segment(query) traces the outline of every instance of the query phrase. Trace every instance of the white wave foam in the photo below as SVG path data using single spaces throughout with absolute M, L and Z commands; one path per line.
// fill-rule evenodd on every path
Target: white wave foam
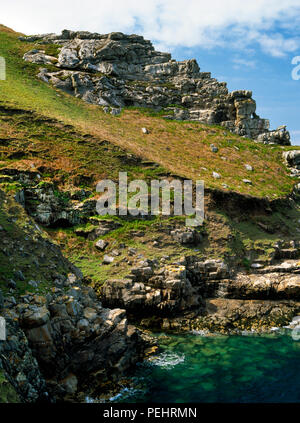
M 193 330 L 190 332 L 194 335 L 196 335 L 200 336 L 205 337 L 209 335 L 210 335 L 209 331 L 205 330 Z
M 166 369 L 171 369 L 175 367 L 175 366 L 184 362 L 185 360 L 185 355 L 183 354 L 169 353 L 161 353 L 161 354 L 151 359 L 151 363 L 156 366 Z
M 126 387 L 122 389 L 121 390 L 121 391 L 115 395 L 109 398 L 105 399 L 101 398 L 96 398 L 88 397 L 90 396 L 85 397 L 85 403 L 108 403 L 123 400 L 137 395 L 142 393 L 143 391 L 140 389 L 130 388 Z

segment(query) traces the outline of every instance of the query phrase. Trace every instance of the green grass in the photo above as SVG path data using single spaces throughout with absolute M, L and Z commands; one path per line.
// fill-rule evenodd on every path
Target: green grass
M 253 214 L 241 216 L 237 218 L 232 218 L 219 209 L 216 213 L 219 219 L 223 231 L 228 231 L 232 235 L 223 248 L 220 245 L 215 247 L 220 254 L 223 250 L 223 257 L 235 257 L 235 262 L 247 268 L 247 261 L 253 262 L 259 260 L 268 262 L 272 256 L 275 250 L 275 244 L 280 240 L 300 240 L 299 228 L 300 210 L 298 206 L 287 208 L 279 206 L 275 212 L 270 214 Z M 216 238 L 221 238 L 220 233 L 216 233 Z
M 0 369 L 0 402 L 1 404 L 6 403 L 19 403 L 20 401 L 16 392 L 12 386 L 7 380 L 4 375 L 3 370 Z
M 63 229 L 48 229 L 48 234 L 60 245 L 65 256 L 80 268 L 86 278 L 97 288 L 103 284 L 107 279 L 116 278 L 121 278 L 130 273 L 130 266 L 123 260 L 128 258 L 134 262 L 140 255 L 150 259 L 154 258 L 159 259 L 165 256 L 169 256 L 171 260 L 175 260 L 184 255 L 197 255 L 201 256 L 203 252 L 201 248 L 183 246 L 173 240 L 167 233 L 166 228 L 172 224 L 176 224 L 183 225 L 183 218 L 179 217 L 171 218 L 163 217 L 156 217 L 150 220 L 133 219 L 128 221 L 126 218 L 120 218 L 116 216 L 106 216 L 105 221 L 107 219 L 118 222 L 119 227 L 98 238 L 108 240 L 108 245 L 104 252 L 99 251 L 94 247 L 97 240 L 91 241 L 86 238 L 89 232 L 98 226 L 94 223 L 97 219 L 100 222 L 105 218 L 100 216 L 98 217 L 92 217 L 93 224 L 89 223 L 71 228 Z M 118 250 L 120 255 L 115 257 L 113 265 L 102 265 L 104 255 L 110 255 L 114 250 Z M 134 248 L 137 252 L 137 256 L 128 256 L 128 248 Z M 153 246 L 153 241 L 159 240 L 160 244 L 159 248 Z M 205 226 L 198 230 L 205 234 Z M 118 248 L 122 243 L 125 248 Z M 78 233 L 86 235 L 78 237 Z

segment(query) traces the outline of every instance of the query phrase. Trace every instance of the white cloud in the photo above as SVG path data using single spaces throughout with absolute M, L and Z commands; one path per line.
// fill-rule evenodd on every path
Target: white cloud
M 293 130 L 295 131 L 290 131 L 291 138 L 293 146 L 294 145 L 300 145 L 300 130 Z
M 256 61 L 254 60 L 249 60 L 238 57 L 237 57 L 232 60 L 234 64 L 234 68 L 238 69 L 243 68 L 243 69 L 247 68 L 251 68 L 252 69 L 256 68 Z
M 299 46 L 299 39 L 295 38 L 285 38 L 280 34 L 276 34 L 269 36 L 264 34 L 260 37 L 258 41 L 262 48 L 265 52 L 270 54 L 275 57 L 284 57 L 288 53 L 295 52 Z
M 192 47 L 200 46 L 205 48 L 222 47 L 232 47 L 238 49 L 247 49 L 252 48 L 258 44 L 264 52 L 276 57 L 282 57 L 288 53 L 296 51 L 300 44 L 297 28 L 299 28 L 300 4 L 299 0 L 257 0 L 243 3 L 239 0 L 190 0 L 186 1 L 178 0 L 115 0 L 111 2 L 104 0 L 88 0 L 84 1 L 74 0 L 43 2 L 39 0 L 12 0 L 2 5 L 1 16 L 2 23 L 17 30 L 28 34 L 50 32 L 59 32 L 65 28 L 76 30 L 86 30 L 104 33 L 115 31 L 121 31 L 127 33 L 136 32 L 141 34 L 169 50 L 177 46 Z

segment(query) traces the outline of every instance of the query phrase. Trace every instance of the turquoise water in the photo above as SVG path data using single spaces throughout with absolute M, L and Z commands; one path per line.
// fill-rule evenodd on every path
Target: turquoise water
M 171 336 L 159 335 L 159 342 L 162 350 L 157 356 L 139 366 L 133 380 L 133 388 L 126 388 L 111 400 L 117 402 L 165 402 L 169 403 L 204 402 L 238 403 L 267 402 L 300 402 L 300 341 L 292 338 L 291 333 L 273 333 L 268 335 L 228 336 L 203 336 L 190 334 L 183 336 Z

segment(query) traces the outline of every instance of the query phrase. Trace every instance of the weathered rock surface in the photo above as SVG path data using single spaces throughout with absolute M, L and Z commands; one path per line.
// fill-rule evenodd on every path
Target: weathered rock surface
M 118 280 L 108 280 L 102 289 L 102 296 L 103 302 L 111 306 L 121 306 L 131 311 L 139 308 L 139 314 L 154 312 L 160 315 L 172 315 L 195 309 L 200 309 L 202 302 L 202 297 L 210 293 L 205 289 L 210 284 L 217 283 L 221 280 L 230 276 L 228 268 L 222 261 L 208 260 L 203 262 L 195 261 L 191 258 L 185 259 L 183 258 L 181 262 L 171 265 L 167 265 L 161 268 L 154 261 L 148 260 L 139 262 L 137 266 L 131 269 L 131 273 L 126 279 Z
M 73 200 L 62 193 L 55 190 L 55 186 L 51 184 L 40 187 L 36 186 L 32 188 L 28 187 L 24 191 L 25 206 L 29 214 L 38 222 L 46 226 L 70 226 L 78 224 L 82 222 L 82 215 L 86 218 L 95 214 L 96 200 L 86 198 L 86 193 L 82 192 L 81 201 Z
M 231 332 L 229 333 L 240 332 L 241 330 L 254 331 L 260 331 L 269 330 L 272 328 L 289 324 L 294 316 L 300 311 L 300 302 L 292 301 L 281 301 L 257 300 L 225 299 L 221 298 L 205 299 L 205 311 L 193 321 L 192 328 L 196 330 L 201 330 L 201 329 L 219 332 Z
M 175 229 L 171 231 L 171 235 L 173 238 L 175 240 L 182 244 L 198 244 L 202 239 L 202 235 L 194 229 L 188 228 L 184 228 L 186 229 Z
M 300 196 L 300 185 L 299 181 L 300 175 L 300 150 L 290 150 L 283 153 L 283 159 L 285 163 L 289 169 L 291 173 L 290 174 L 291 177 L 297 178 L 297 182 L 294 186 L 293 193 L 292 192 L 293 196 L 296 200 L 299 200 Z
M 230 283 L 227 289 L 226 297 L 235 297 L 251 299 L 265 298 L 274 299 L 287 299 L 291 298 L 295 300 L 300 300 L 300 274 L 293 273 L 288 275 L 280 273 L 266 273 L 268 274 L 260 275 L 255 274 L 245 275 L 241 274 L 237 276 L 235 280 Z
M 219 82 L 207 72 L 201 72 L 196 60 L 192 59 L 178 62 L 172 59 L 170 54 L 155 51 L 151 42 L 138 35 L 126 35 L 121 33 L 97 34 L 81 31 L 77 32 L 65 30 L 60 35 L 48 34 L 25 37 L 20 37 L 21 40 L 35 43 L 37 47 L 41 44 L 56 44 L 61 48 L 57 57 L 47 55 L 43 50 L 36 48 L 24 54 L 24 60 L 47 65 L 51 64 L 57 67 L 57 71 L 41 68 L 39 76 L 42 80 L 55 86 L 90 103 L 103 106 L 107 113 L 110 109 L 112 114 L 117 115 L 122 107 L 129 106 L 150 107 L 156 109 L 166 109 L 166 117 L 170 119 L 187 120 L 194 120 L 209 124 L 220 124 L 235 133 L 252 138 L 264 143 L 290 144 L 288 131 L 279 129 L 269 132 L 269 121 L 256 115 L 256 103 L 252 98 L 252 91 L 239 90 L 229 93 L 225 82 Z
M 260 134 L 257 138 L 257 141 L 261 142 L 265 144 L 272 144 L 289 145 L 291 144 L 290 139 L 290 135 L 285 126 L 281 127 L 280 127 L 275 130 Z
M 145 343 L 141 334 L 135 327 L 128 323 L 125 310 L 103 308 L 92 288 L 83 286 L 81 272 L 66 259 L 56 245 L 52 244 L 43 232 L 26 214 L 23 208 L 0 190 L 1 218 L 2 224 L 0 254 L 1 263 L 0 282 L 5 291 L 0 293 L 0 304 L 1 316 L 5 318 L 7 326 L 7 341 L 0 341 L 0 366 L 22 401 L 33 402 L 44 400 L 60 400 L 69 395 L 75 395 L 79 389 L 89 389 L 89 385 L 100 388 L 107 381 L 113 382 L 126 373 L 138 360 L 142 359 Z M 7 284 L 6 274 L 13 274 L 16 281 L 14 286 Z M 37 281 L 29 280 L 32 276 L 41 278 Z M 42 293 L 38 288 L 42 285 Z
M 17 322 L 10 316 L 3 312 L 1 315 L 6 317 L 6 341 L 0 341 L 0 369 L 4 370 L 7 379 L 15 389 L 20 401 L 25 402 L 50 401 L 49 395 L 47 391 L 45 379 L 41 373 L 38 363 L 32 352 L 27 338 Z
M 112 306 L 117 304 L 133 312 L 139 309 L 141 314 L 172 315 L 199 306 L 202 298 L 196 293 L 186 275 L 186 267 L 181 265 L 167 266 L 155 272 L 154 265 L 150 260 L 146 260 L 133 269 L 127 279 L 107 281 L 102 290 L 102 297 L 104 302 Z
M 101 251 L 105 250 L 106 246 L 107 248 L 108 242 L 102 239 L 101 239 L 97 241 L 95 245 L 96 248 Z
M 140 319 L 143 325 L 151 327 L 156 325 L 165 329 L 179 330 L 184 329 L 205 329 L 226 332 L 233 330 L 253 329 L 257 330 L 270 328 L 277 325 L 287 324 L 300 310 L 300 263 L 296 260 L 290 260 L 257 270 L 257 272 L 251 274 L 231 272 L 226 264 L 220 260 L 211 260 L 201 261 L 194 257 L 188 257 L 177 264 L 160 267 L 152 261 L 140 262 L 127 278 L 122 280 L 108 280 L 102 290 L 102 297 L 104 302 L 111 306 L 121 306 Z
M 11 182 L 22 184 L 24 188 L 15 195 L 15 200 L 24 207 L 29 215 L 39 224 L 46 226 L 73 226 L 87 221 L 88 217 L 96 215 L 96 199 L 90 198 L 91 192 L 80 188 L 73 192 L 65 192 L 58 190 L 56 184 L 49 182 L 41 182 L 39 173 L 35 171 L 24 171 L 13 168 L 3 168 L 1 171 L 1 177 L 9 177 Z M 117 226 L 105 221 L 103 223 L 96 222 L 100 229 L 88 233 L 79 234 L 87 237 L 91 240 L 95 240 L 109 231 L 109 227 Z
M 288 151 L 283 153 L 283 157 L 288 165 L 294 168 L 298 169 L 298 165 L 300 168 L 300 150 L 290 150 Z
M 107 381 L 113 381 L 126 373 L 136 362 L 142 358 L 144 343 L 138 330 L 128 323 L 125 310 L 117 309 L 112 310 L 102 307 L 92 289 L 87 287 L 83 287 L 77 282 L 69 286 L 69 291 L 56 288 L 45 297 L 40 295 L 26 294 L 18 302 L 16 306 L 6 300 L 3 314 L 7 321 L 9 329 L 8 342 L 0 343 L 1 358 L 3 367 L 22 398 L 30 402 L 38 400 L 42 396 L 47 398 L 47 391 L 52 399 L 62 399 L 68 394 L 76 394 L 77 388 L 88 385 L 89 381 L 93 381 L 93 388 L 99 387 Z M 18 359 L 22 359 L 22 366 L 15 365 Z M 18 377 L 14 377 L 17 371 Z

